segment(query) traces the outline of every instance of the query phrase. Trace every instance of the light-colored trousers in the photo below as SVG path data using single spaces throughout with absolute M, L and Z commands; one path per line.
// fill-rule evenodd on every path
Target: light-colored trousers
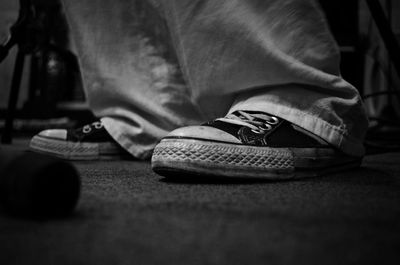
M 340 58 L 338 47 L 329 31 L 324 15 L 316 1 L 310 0 L 96 0 L 87 1 L 68 0 L 64 4 L 82 71 L 87 99 L 94 113 L 101 118 L 107 130 L 115 140 L 136 157 L 148 159 L 153 148 L 162 137 L 175 128 L 202 123 L 236 110 L 254 110 L 267 112 L 287 120 L 316 134 L 347 154 L 358 156 L 364 155 L 363 138 L 368 124 L 364 108 L 357 90 L 341 77 L 339 68 Z

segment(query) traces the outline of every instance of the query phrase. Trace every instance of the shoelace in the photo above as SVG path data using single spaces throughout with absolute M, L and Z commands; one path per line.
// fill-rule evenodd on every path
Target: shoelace
M 218 121 L 226 122 L 227 123 L 245 126 L 251 129 L 255 133 L 260 134 L 272 129 L 274 125 L 279 124 L 279 118 L 267 114 L 259 113 L 248 113 L 244 111 L 237 111 L 234 113 L 232 113 L 222 118 L 215 119 Z
M 103 124 L 99 121 L 97 121 L 90 124 L 88 124 L 84 126 L 83 125 L 82 132 L 86 134 L 91 132 L 92 130 L 92 128 L 99 129 L 103 128 Z

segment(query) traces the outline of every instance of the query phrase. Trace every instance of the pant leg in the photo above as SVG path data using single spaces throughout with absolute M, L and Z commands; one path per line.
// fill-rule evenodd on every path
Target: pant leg
M 203 115 L 209 118 L 225 114 L 227 106 L 231 106 L 229 112 L 239 109 L 265 111 L 288 120 L 314 133 L 349 154 L 358 156 L 364 153 L 362 141 L 367 127 L 366 115 L 358 91 L 341 77 L 339 67 L 340 59 L 338 47 L 330 33 L 323 15 L 316 1 L 310 0 L 169 0 L 160 2 L 160 7 L 163 11 L 174 40 L 174 44 L 194 102 L 200 107 Z
M 118 0 L 114 1 L 98 0 L 85 1 L 75 0 L 64 1 L 64 7 L 70 27 L 72 38 L 74 40 L 82 71 L 86 96 L 89 104 L 96 116 L 101 117 L 105 127 L 112 137 L 137 158 L 148 158 L 158 140 L 175 128 L 191 124 L 198 124 L 204 120 L 197 108 L 192 102 L 190 93 L 183 80 L 164 20 L 152 4 L 144 0 Z
M 363 108 L 357 91 L 339 76 L 339 53 L 318 7 L 313 0 L 187 0 L 151 1 L 158 11 L 165 19 L 188 86 L 176 85 L 159 86 L 164 82 L 153 82 L 154 75 L 165 81 L 176 68 L 158 56 L 154 56 L 154 44 L 142 36 L 136 20 L 137 4 L 148 2 L 138 0 L 127 3 L 122 0 L 110 3 L 99 0 L 88 3 L 70 0 L 65 3 L 77 44 L 83 70 L 86 89 L 90 104 L 97 115 L 102 116 L 107 129 L 113 137 L 134 155 L 140 157 L 147 156 L 158 139 L 175 127 L 199 122 L 207 118 L 214 118 L 236 109 L 263 110 L 284 118 L 315 133 L 349 154 L 359 155 L 363 153 L 362 140 L 367 124 Z M 148 64 L 148 58 L 155 59 Z M 143 49 L 149 52 L 139 52 Z

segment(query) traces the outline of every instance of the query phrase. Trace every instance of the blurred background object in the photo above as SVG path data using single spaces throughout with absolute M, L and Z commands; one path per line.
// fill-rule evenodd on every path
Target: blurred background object
M 77 58 L 71 51 L 67 24 L 60 1 L 27 0 L 20 0 L 17 6 L 1 3 L 4 7 L 5 19 L 1 26 L 1 35 L 4 39 L 2 51 L 9 52 L 9 54 L 2 63 L 1 74 L 2 83 L 0 107 L 0 115 L 7 118 L 0 124 L 0 128 L 6 128 L 3 133 L 8 135 L 2 138 L 3 142 L 9 142 L 9 127 L 26 131 L 46 129 L 43 127 L 71 127 L 76 124 L 70 119 L 71 113 L 63 113 L 63 108 L 68 108 L 69 105 L 77 106 L 79 102 L 84 106 L 84 97 L 80 73 Z M 17 118 L 16 122 L 17 126 L 10 126 L 13 120 L 12 118 Z M 20 84 L 22 84 L 22 92 L 19 93 Z M 17 111 L 13 111 L 15 103 Z M 17 102 L 13 103 L 15 98 Z
M 370 120 L 370 126 L 365 144 L 371 153 L 390 151 L 396 151 L 400 150 L 400 93 L 399 89 L 400 81 L 400 48 L 399 44 L 400 36 L 400 20 L 397 15 L 400 11 L 400 2 L 392 0 L 367 0 L 361 1 L 360 18 L 360 51 L 363 56 L 362 94 Z

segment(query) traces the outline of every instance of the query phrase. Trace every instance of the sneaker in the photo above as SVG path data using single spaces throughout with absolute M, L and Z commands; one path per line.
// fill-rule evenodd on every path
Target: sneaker
M 70 160 L 92 160 L 115 159 L 123 158 L 129 155 L 124 149 L 115 142 L 105 129 L 100 120 L 91 124 L 86 125 L 80 128 L 68 130 L 62 129 L 56 129 L 44 130 L 32 138 L 30 144 L 30 149 L 33 151 L 47 154 Z
M 237 111 L 223 118 L 217 119 L 204 125 L 184 127 L 173 131 L 164 138 L 160 142 L 155 148 L 152 158 L 152 169 L 157 173 L 166 177 L 172 177 L 192 175 L 201 175 L 225 177 L 250 177 L 255 178 L 280 179 L 320 176 L 331 172 L 358 167 L 361 162 L 361 157 L 352 157 L 344 154 L 317 136 L 285 120 L 263 112 Z

